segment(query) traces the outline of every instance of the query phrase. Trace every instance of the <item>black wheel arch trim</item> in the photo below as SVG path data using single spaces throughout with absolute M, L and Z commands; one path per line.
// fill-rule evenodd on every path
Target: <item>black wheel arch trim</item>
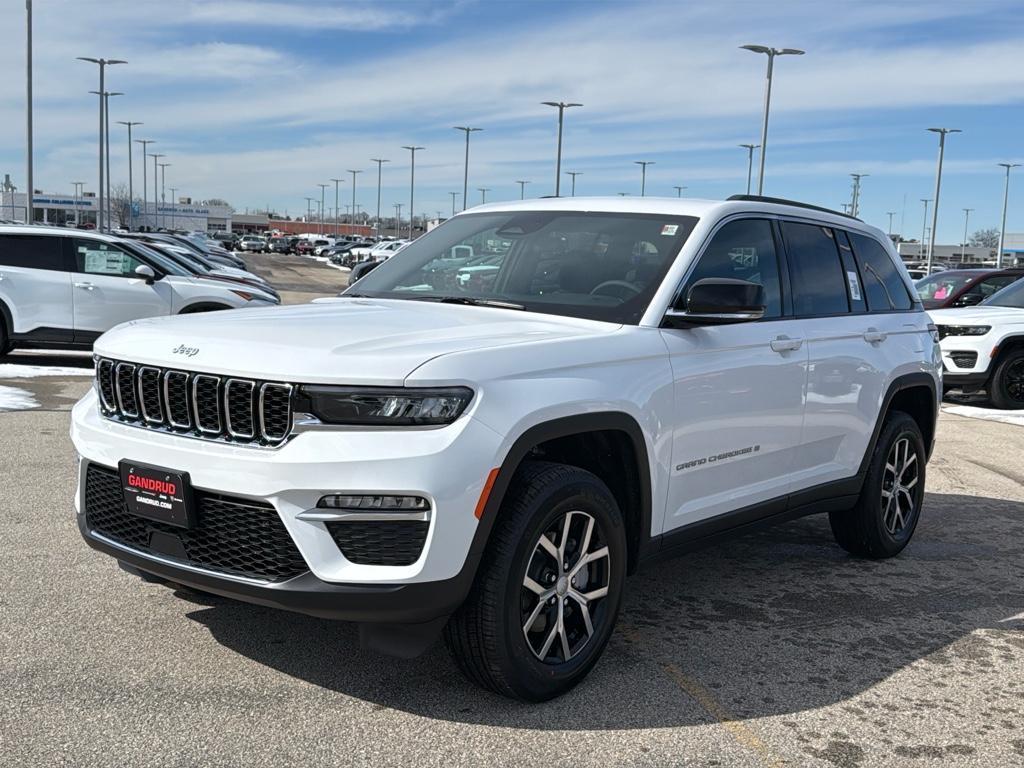
M 233 307 L 215 302 L 205 301 L 202 301 L 187 305 L 180 310 L 177 314 L 188 314 L 206 311 L 219 311 L 232 309 Z
M 925 436 L 926 457 L 930 459 L 934 443 L 935 429 L 939 407 L 939 401 L 935 379 L 932 375 L 922 372 L 901 375 L 894 379 L 890 384 L 883 399 L 873 431 L 864 456 L 858 470 L 858 475 L 865 476 L 871 459 L 872 453 L 885 422 L 885 416 L 889 411 L 893 401 L 898 393 L 905 390 L 924 386 L 928 388 L 931 393 L 931 439 Z

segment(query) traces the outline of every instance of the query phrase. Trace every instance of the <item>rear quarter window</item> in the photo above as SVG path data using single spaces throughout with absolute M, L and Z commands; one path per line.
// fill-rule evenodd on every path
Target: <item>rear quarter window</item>
M 63 238 L 55 236 L 3 234 L 0 238 L 0 267 L 15 267 L 56 271 L 67 271 L 67 264 L 63 254 L 62 242 Z
M 874 238 L 854 232 L 848 232 L 863 280 L 863 286 L 869 311 L 874 312 L 884 312 L 898 310 L 910 310 L 913 306 L 913 300 L 902 277 L 887 250 Z

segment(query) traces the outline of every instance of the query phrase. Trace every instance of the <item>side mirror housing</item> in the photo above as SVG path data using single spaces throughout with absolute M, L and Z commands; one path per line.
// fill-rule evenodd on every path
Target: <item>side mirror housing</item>
M 696 282 L 679 302 L 666 313 L 666 324 L 675 327 L 688 327 L 731 324 L 754 321 L 763 318 L 765 310 L 764 290 L 761 285 L 747 281 L 729 278 L 706 278 Z
M 145 280 L 147 285 L 152 285 L 156 279 L 156 275 L 154 271 L 150 266 L 144 264 L 136 267 L 134 274 Z

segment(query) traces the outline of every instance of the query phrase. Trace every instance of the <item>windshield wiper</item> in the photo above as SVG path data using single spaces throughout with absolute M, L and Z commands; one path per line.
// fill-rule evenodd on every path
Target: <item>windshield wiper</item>
M 481 306 L 521 310 L 525 310 L 525 305 L 499 300 L 473 298 L 458 296 L 445 296 L 443 297 L 430 297 L 441 303 L 466 305 L 475 306 Z

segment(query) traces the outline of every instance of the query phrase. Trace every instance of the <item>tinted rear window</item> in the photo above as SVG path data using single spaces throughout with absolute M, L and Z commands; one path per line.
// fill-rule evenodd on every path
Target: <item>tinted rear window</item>
M 832 230 L 822 226 L 782 221 L 781 226 L 787 246 L 795 316 L 816 316 L 842 314 L 850 311 L 847 293 L 846 280 Z
M 63 238 L 53 236 L 3 234 L 0 238 L 0 266 L 30 268 L 57 271 L 67 271 L 62 246 Z
M 913 301 L 905 284 L 892 259 L 884 247 L 873 238 L 854 232 L 849 233 L 856 257 L 860 264 L 869 311 L 880 312 L 912 309 Z

